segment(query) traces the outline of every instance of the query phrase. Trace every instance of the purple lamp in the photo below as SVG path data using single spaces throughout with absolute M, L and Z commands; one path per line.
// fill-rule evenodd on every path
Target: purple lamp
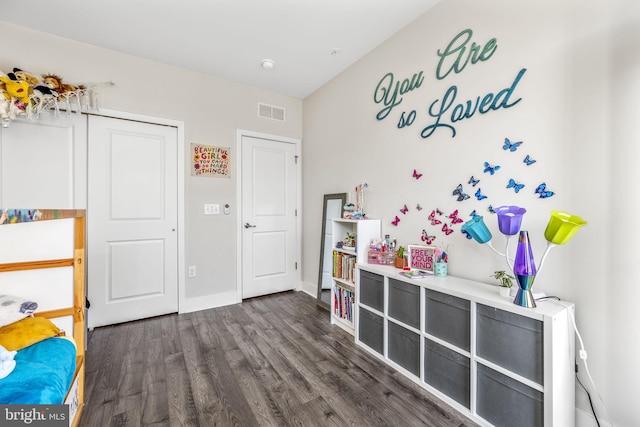
M 521 227 L 523 215 L 526 213 L 526 209 L 516 206 L 502 206 L 495 209 L 495 211 L 498 217 L 498 224 L 501 233 L 507 236 L 511 236 L 517 234 Z
M 519 288 L 513 303 L 525 307 L 533 308 L 536 307 L 535 301 L 531 290 L 536 276 L 536 268 L 534 258 L 527 231 L 520 231 L 513 269 Z
M 482 216 L 477 215 L 463 225 L 461 229 L 466 232 L 476 241 L 481 244 L 485 244 L 500 256 L 504 257 L 509 267 L 513 271 L 519 286 L 514 302 L 514 304 L 535 309 L 536 305 L 531 289 L 536 276 L 542 269 L 550 248 L 567 243 L 580 228 L 588 223 L 581 218 L 566 212 L 551 211 L 551 217 L 544 234 L 547 241 L 547 247 L 540 261 L 538 268 L 536 267 L 532 250 L 527 231 L 521 231 L 522 219 L 527 210 L 517 206 L 502 206 L 495 209 L 497 215 L 499 230 L 506 238 L 505 254 L 498 251 L 491 244 L 492 235 L 483 220 Z M 514 261 L 509 256 L 509 245 L 510 237 L 519 233 L 519 237 Z

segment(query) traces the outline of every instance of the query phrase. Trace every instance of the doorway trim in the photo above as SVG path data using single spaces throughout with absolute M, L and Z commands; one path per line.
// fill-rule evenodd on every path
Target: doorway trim
M 294 289 L 298 292 L 301 288 L 302 267 L 301 260 L 301 250 L 302 246 L 301 231 L 302 230 L 301 223 L 302 214 L 301 210 L 302 202 L 302 174 L 301 143 L 301 139 L 239 129 L 237 129 L 235 167 L 237 172 L 236 185 L 236 225 L 237 235 L 236 240 L 237 244 L 236 253 L 237 264 L 236 273 L 236 280 L 237 302 L 242 302 L 243 264 L 242 213 L 243 208 L 242 203 L 243 198 L 242 189 L 243 174 L 242 167 L 242 142 L 243 136 L 294 144 L 298 167 L 296 171 L 297 188 L 296 191 L 296 251 L 295 249 L 297 267 L 295 277 L 296 284 Z
M 189 305 L 186 297 L 185 280 L 186 276 L 185 261 L 185 201 L 184 197 L 185 191 L 185 127 L 183 121 L 136 114 L 100 108 L 99 110 L 83 113 L 83 114 L 113 118 L 173 127 L 177 129 L 177 203 L 177 238 L 178 264 L 177 268 L 178 296 L 178 312 L 181 313 L 187 312 Z

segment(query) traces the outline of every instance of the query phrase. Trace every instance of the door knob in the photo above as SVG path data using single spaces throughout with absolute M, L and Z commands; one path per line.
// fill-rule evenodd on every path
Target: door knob
M 253 225 L 252 225 L 247 222 L 247 223 L 244 224 L 244 228 L 248 229 L 249 228 L 254 228 L 257 226 Z

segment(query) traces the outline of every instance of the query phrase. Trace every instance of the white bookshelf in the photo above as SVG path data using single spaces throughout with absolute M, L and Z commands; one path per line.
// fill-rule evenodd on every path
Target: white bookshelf
M 333 250 L 332 267 L 331 308 L 331 323 L 336 325 L 353 335 L 355 330 L 356 275 L 358 274 L 357 265 L 367 262 L 368 251 L 371 239 L 380 239 L 381 223 L 379 219 L 362 219 L 358 220 L 348 219 L 332 219 L 332 244 Z M 338 248 L 337 243 L 345 240 L 348 232 L 355 235 L 355 246 Z

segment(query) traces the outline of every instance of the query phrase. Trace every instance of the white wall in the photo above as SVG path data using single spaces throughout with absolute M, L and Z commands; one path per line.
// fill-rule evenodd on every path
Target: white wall
M 640 7 L 632 0 L 553 1 L 524 2 L 449 0 L 439 4 L 304 101 L 303 156 L 307 160 L 304 170 L 304 281 L 316 281 L 323 193 L 348 191 L 354 199 L 354 186 L 366 181 L 365 209 L 368 216 L 383 219 L 383 231 L 403 244 L 419 243 L 423 227 L 436 236 L 435 244 L 447 246 L 450 253 L 450 274 L 491 283 L 490 273 L 507 265 L 487 248 L 464 238 L 458 224 L 448 237 L 426 219 L 435 207 L 448 214 L 457 209 L 465 221 L 473 210 L 483 215 L 494 236 L 494 245 L 502 250 L 504 241 L 487 206 L 517 204 L 527 209 L 522 229 L 529 230 L 538 262 L 546 245 L 543 233 L 552 208 L 579 215 L 589 222 L 567 245 L 553 248 L 533 288 L 576 303 L 578 327 L 586 345 L 589 367 L 612 422 L 619 426 L 640 425 L 640 410 L 634 399 L 640 395 L 637 332 L 640 316 L 634 308 L 634 269 L 638 267 L 638 252 L 629 245 L 639 232 L 625 224 L 638 209 L 633 187 L 638 180 L 638 106 L 640 79 L 638 54 Z M 428 114 L 429 106 L 455 84 L 458 90 L 455 105 L 511 86 L 520 69 L 527 68 L 511 98 L 523 100 L 510 108 L 491 111 L 454 123 L 458 135 L 442 127 L 427 139 L 420 136 L 422 129 L 436 121 Z M 438 50 L 443 51 L 454 37 L 464 29 L 473 29 L 472 41 L 482 45 L 496 37 L 498 47 L 490 59 L 467 65 L 462 71 L 437 80 Z M 383 120 L 376 120 L 376 113 L 384 107 L 373 100 L 378 81 L 389 71 L 399 80 L 424 72 L 421 86 L 402 95 L 402 102 Z M 413 125 L 401 129 L 397 127 L 401 112 L 417 111 Z M 542 200 L 533 191 L 543 181 L 557 194 Z M 458 203 L 451 193 L 460 182 L 471 198 Z M 584 391 L 577 390 L 577 410 L 591 412 Z M 502 149 L 505 137 L 524 143 L 515 153 Z M 527 185 L 519 194 L 505 187 L 510 177 Z M 483 161 L 503 166 L 493 177 L 483 172 Z M 521 161 L 529 153 L 538 163 L 527 167 Z M 489 197 L 481 202 L 473 195 L 478 187 Z M 599 416 L 607 417 L 592 388 Z M 472 174 L 481 181 L 475 188 L 466 183 Z M 411 178 L 414 168 L 424 175 L 418 180 Z M 585 367 L 580 364 L 580 377 L 586 384 Z M 410 211 L 404 216 L 399 210 L 405 203 Z M 390 223 L 397 214 L 400 219 L 397 228 Z M 451 122 L 449 115 L 440 122 Z
M 112 81 L 117 85 L 99 89 L 99 106 L 106 109 L 183 121 L 185 125 L 185 168 L 186 264 L 197 266 L 197 278 L 186 279 L 187 304 L 192 307 L 229 304 L 228 295 L 236 295 L 236 210 L 238 203 L 236 196 L 237 174 L 232 170 L 230 179 L 190 177 L 189 150 L 190 143 L 231 147 L 231 163 L 235 166 L 236 130 L 241 129 L 295 138 L 301 138 L 302 101 L 289 97 L 155 62 L 145 60 L 30 30 L 0 21 L 0 39 L 4 41 L 0 54 L 0 70 L 6 73 L 17 67 L 39 74 L 54 73 L 63 77 L 66 82 L 73 84 Z M 286 123 L 257 118 L 257 101 L 286 108 Z M 203 216 L 203 203 L 230 203 L 231 215 Z

